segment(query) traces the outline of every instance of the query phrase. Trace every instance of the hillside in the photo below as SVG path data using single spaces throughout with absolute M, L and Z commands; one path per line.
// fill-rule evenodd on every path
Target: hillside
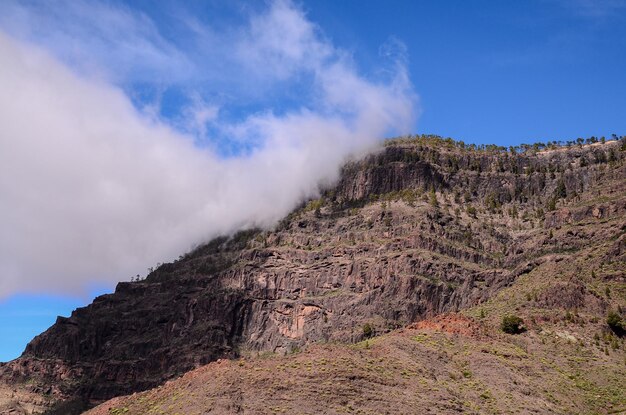
M 215 408 L 216 413 L 291 413 L 295 407 L 305 413 L 351 413 L 425 413 L 411 408 L 430 408 L 435 414 L 461 410 L 490 413 L 613 413 L 626 410 L 624 340 L 606 325 L 608 313 L 626 310 L 626 152 L 622 141 L 512 153 L 498 148 L 476 149 L 433 137 L 390 141 L 377 153 L 345 165 L 339 184 L 290 214 L 273 230 L 251 230 L 215 240 L 170 263 L 158 266 L 144 281 L 119 283 L 114 294 L 101 296 L 33 339 L 21 357 L 0 367 L 1 378 L 14 395 L 1 404 L 17 413 L 52 407 L 49 413 L 74 413 L 110 398 L 152 388 L 193 369 L 198 370 L 157 390 L 115 401 L 111 413 L 146 413 L 148 403 L 155 413 L 193 413 Z M 521 316 L 527 331 L 516 336 L 498 330 L 504 315 Z M 452 333 L 440 324 L 443 315 L 472 329 Z M 262 407 L 268 393 L 276 400 Z M 319 389 L 326 398 L 323 402 L 313 392 Z M 416 321 L 425 321 L 414 328 L 405 328 Z M 180 397 L 200 395 L 202 400 Z
M 180 378 L 150 391 L 111 400 L 88 412 L 89 415 L 130 414 L 230 414 L 241 413 L 264 414 L 498 414 L 522 413 L 569 414 L 622 413 L 626 410 L 624 353 L 612 351 L 607 355 L 598 347 L 585 342 L 576 328 L 560 326 L 554 330 L 531 331 L 522 336 L 504 335 L 458 315 L 449 315 L 351 345 L 337 344 L 315 344 L 303 351 L 285 356 L 266 354 L 234 360 L 221 360 L 187 373 Z

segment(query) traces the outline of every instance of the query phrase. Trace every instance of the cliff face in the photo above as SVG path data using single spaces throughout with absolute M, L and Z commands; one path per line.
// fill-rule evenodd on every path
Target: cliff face
M 618 142 L 520 155 L 507 153 L 466 150 L 442 141 L 405 140 L 389 143 L 380 152 L 344 166 L 340 182 L 321 197 L 296 210 L 271 231 L 249 230 L 228 238 L 219 238 L 171 263 L 161 265 L 143 281 L 119 283 L 114 294 L 99 296 L 92 304 L 58 320 L 50 329 L 33 339 L 20 358 L 1 367 L 2 379 L 15 384 L 29 380 L 30 390 L 50 396 L 50 401 L 76 402 L 76 407 L 155 386 L 167 379 L 217 359 L 254 351 L 290 352 L 314 342 L 360 340 L 372 333 L 382 333 L 421 319 L 479 305 L 554 255 L 614 240 L 609 260 L 619 265 L 625 258 L 626 177 L 625 156 Z M 540 299 L 557 307 L 562 301 L 606 312 L 607 300 L 592 296 L 584 285 L 546 294 Z M 561 226 L 574 223 L 591 224 L 572 233 L 560 232 Z

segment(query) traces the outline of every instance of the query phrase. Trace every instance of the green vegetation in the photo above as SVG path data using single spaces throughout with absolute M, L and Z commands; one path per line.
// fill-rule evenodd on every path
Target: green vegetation
M 432 207 L 437 208 L 439 207 L 439 205 L 435 191 L 434 187 L 432 187 L 429 196 L 429 201 Z
M 552 211 L 556 210 L 557 197 L 553 197 L 549 199 L 546 207 L 548 211 Z
M 525 331 L 523 324 L 523 320 L 519 316 L 511 315 L 505 315 L 502 320 L 501 325 L 501 330 L 506 333 L 511 334 L 519 334 Z
M 616 312 L 613 311 L 608 314 L 607 319 L 607 324 L 614 333 L 619 336 L 623 336 L 626 332 L 626 321 Z
M 563 140 L 556 140 L 545 142 L 538 142 L 531 144 L 522 144 L 518 146 L 513 146 L 507 147 L 491 144 L 467 144 L 462 141 L 458 141 L 448 137 L 445 138 L 437 135 L 426 134 L 420 135 L 408 135 L 387 140 L 385 145 L 389 145 L 407 143 L 417 143 L 453 149 L 455 148 L 477 152 L 499 153 L 515 155 L 518 154 L 533 154 L 540 151 L 555 150 L 559 148 L 594 144 L 599 142 L 603 144 L 609 141 L 620 141 L 621 149 L 626 151 L 626 136 L 619 136 L 612 134 L 610 138 L 592 136 L 585 139 L 580 137 L 575 140 L 561 141 Z
M 494 212 L 501 207 L 501 205 L 495 192 L 491 192 L 485 199 L 485 205 L 489 211 L 493 213 Z
M 555 197 L 559 199 L 567 197 L 567 193 L 564 181 L 562 179 L 558 181 L 556 190 L 555 191 Z
M 315 199 L 308 202 L 304 209 L 307 211 L 318 211 L 323 207 L 325 202 L 323 198 L 318 198 L 320 199 Z
M 365 323 L 362 329 L 364 337 L 367 338 L 371 338 L 374 334 L 374 330 L 372 326 L 369 323 Z

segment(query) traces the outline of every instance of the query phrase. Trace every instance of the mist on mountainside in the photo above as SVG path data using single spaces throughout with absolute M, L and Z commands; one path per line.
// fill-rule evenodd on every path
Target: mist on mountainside
M 245 117 L 229 117 L 228 103 L 214 102 L 186 86 L 191 103 L 172 119 L 159 113 L 158 102 L 140 107 L 127 84 L 135 74 L 124 69 L 132 50 L 142 63 L 140 74 L 171 67 L 192 86 L 203 71 L 214 72 L 210 62 L 198 60 L 161 38 L 153 22 L 114 6 L 100 5 L 102 20 L 92 21 L 80 4 L 69 4 L 65 19 L 85 18 L 100 29 L 87 31 L 79 25 L 58 23 L 34 6 L 5 4 L 5 28 L 10 34 L 0 32 L 0 88 L 0 162 L 5 172 L 0 178 L 0 274 L 0 298 L 20 292 L 81 293 L 89 284 L 125 280 L 160 262 L 170 260 L 217 235 L 252 226 L 270 227 L 303 200 L 317 195 L 320 185 L 335 182 L 341 165 L 351 156 L 363 154 L 389 132 L 408 132 L 415 122 L 416 100 L 401 57 L 390 62 L 383 79 L 373 80 L 361 75 L 347 53 L 335 47 L 297 6 L 278 0 L 256 14 L 251 13 L 241 27 L 221 35 L 197 21 L 187 23 L 197 34 L 197 41 L 221 46 L 210 56 L 212 63 L 224 59 L 230 67 L 220 75 L 230 94 L 240 94 L 242 100 L 255 99 L 245 93 L 251 75 L 266 86 L 268 96 L 296 82 L 311 101 L 276 110 L 269 103 Z M 51 46 L 37 30 L 42 27 L 53 39 L 76 39 Z M 219 140 L 228 140 L 235 149 L 226 155 L 220 151 Z

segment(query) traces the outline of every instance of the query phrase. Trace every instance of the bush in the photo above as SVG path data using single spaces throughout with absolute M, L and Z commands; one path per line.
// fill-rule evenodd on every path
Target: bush
M 523 321 L 520 317 L 513 315 L 507 315 L 503 317 L 501 325 L 501 330 L 506 333 L 511 334 L 517 334 L 521 333 L 526 330 L 523 326 Z
M 439 208 L 439 204 L 437 198 L 434 187 L 431 190 L 429 200 L 430 203 L 433 208 Z
M 567 198 L 567 193 L 565 184 L 563 180 L 561 178 L 558 183 L 556 187 L 554 197 L 557 199 Z
M 372 327 L 369 323 L 366 323 L 363 327 L 363 334 L 365 338 L 369 338 L 373 336 L 374 331 Z
M 614 333 L 619 336 L 623 336 L 626 332 L 626 321 L 624 321 L 618 313 L 614 312 L 610 312 L 607 317 L 607 324 Z

